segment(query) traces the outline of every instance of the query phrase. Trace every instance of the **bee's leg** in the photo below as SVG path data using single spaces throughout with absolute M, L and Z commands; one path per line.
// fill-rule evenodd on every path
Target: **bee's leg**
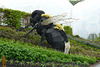
M 37 27 L 34 26 L 25 36 L 25 37 Z
M 44 41 L 45 32 L 46 34 L 46 29 L 45 29 L 42 31 L 43 33 L 41 37 L 41 46 L 45 46 L 42 44 L 43 39 Z
M 18 30 L 16 31 L 20 31 L 24 29 L 29 27 L 31 24 L 28 24 L 25 28 L 21 28 Z

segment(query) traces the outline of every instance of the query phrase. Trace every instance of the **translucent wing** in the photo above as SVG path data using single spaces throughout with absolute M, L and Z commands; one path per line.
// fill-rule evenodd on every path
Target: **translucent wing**
M 64 14 L 54 16 L 50 18 L 48 18 L 48 19 L 43 21 L 43 22 L 40 23 L 43 25 L 47 25 L 51 23 L 55 23 L 54 24 L 59 22 L 65 19 L 65 18 L 67 14 L 68 13 L 62 13 Z

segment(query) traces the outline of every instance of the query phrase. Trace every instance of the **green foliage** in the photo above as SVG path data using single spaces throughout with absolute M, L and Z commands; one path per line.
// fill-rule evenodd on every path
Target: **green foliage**
M 0 8 L 0 12 L 3 12 L 3 8 Z
M 96 38 L 95 42 L 98 42 L 100 45 L 100 33 L 99 33 L 97 38 Z
M 28 13 L 17 10 L 8 9 L 4 9 L 0 8 L 0 12 L 4 13 L 3 18 L 3 23 L 7 24 L 7 25 L 15 28 L 18 29 L 21 27 L 21 18 L 24 18 L 31 15 Z
M 78 35 L 73 36 L 79 38 L 81 37 Z
M 3 8 L 0 8 L 0 14 L 3 10 Z M 0 21 L 0 25 L 2 22 L 3 21 Z
M 22 42 L 26 42 L 31 43 L 37 45 L 41 44 L 40 43 L 40 41 L 41 37 L 37 35 L 29 34 L 27 37 L 23 36 L 27 33 L 25 32 L 15 32 L 17 31 L 10 29 L 12 28 L 6 27 L 0 27 L 0 37 L 11 39 L 13 39 L 17 41 L 18 40 Z
M 79 64 L 77 65 L 82 64 L 80 61 L 76 61 L 76 63 Z
M 7 57 L 10 57 L 6 59 L 13 59 L 13 57 L 11 55 L 18 57 L 15 59 L 17 60 L 21 60 L 21 62 L 24 58 L 25 61 L 29 61 L 31 60 L 37 62 L 37 61 L 41 61 L 42 63 L 47 62 L 52 62 L 67 63 L 71 63 L 76 62 L 77 64 L 81 64 L 81 63 L 88 66 L 88 65 L 96 62 L 98 58 L 99 61 L 100 57 L 100 49 L 97 48 L 100 48 L 99 45 L 94 45 L 94 43 L 89 42 L 91 41 L 84 40 L 81 38 L 77 38 L 72 36 L 68 36 L 71 44 L 71 47 L 70 52 L 73 54 L 69 54 L 65 56 L 63 53 L 59 53 L 57 50 L 57 52 L 53 52 L 56 50 L 52 50 L 54 51 L 48 49 L 48 50 L 45 48 L 40 48 L 42 47 L 31 45 L 33 44 L 38 45 L 40 44 L 40 38 L 41 40 L 40 36 L 36 35 L 33 35 L 29 34 L 28 37 L 24 37 L 25 32 L 17 32 L 11 29 L 12 28 L 4 27 L 0 27 L 0 37 L 6 38 L 13 39 L 11 43 L 9 43 L 8 44 L 8 40 L 9 42 L 11 41 L 7 39 L 3 39 L 4 42 L 5 40 L 5 42 L 4 44 L 1 40 L 0 45 L 3 43 L 4 46 L 10 49 L 8 50 L 7 48 L 7 51 L 5 50 L 2 54 L 1 52 L 1 56 L 6 54 L 9 53 L 10 50 L 11 51 L 10 55 L 8 54 Z M 25 42 L 30 42 L 28 43 L 23 43 Z M 84 55 L 87 55 L 86 58 Z M 90 57 L 90 56 L 94 56 L 95 57 Z M 18 42 L 20 41 L 24 41 L 22 42 Z M 1 51 L 4 51 L 1 49 L 0 47 Z M 17 45 L 14 44 L 17 43 Z M 47 44 L 48 43 L 44 44 L 47 45 Z M 26 54 L 29 53 L 29 55 Z M 19 40 L 19 41 L 15 41 L 18 40 Z M 79 55 L 80 54 L 81 54 L 83 55 Z M 32 44 L 30 44 L 31 42 Z M 16 54 L 17 52 L 17 56 Z M 86 62 L 87 60 L 87 64 Z M 0 38 L 1 39 L 3 38 Z M 7 41 L 7 44 L 6 42 Z M 19 45 L 21 46 L 18 46 Z M 25 46 L 22 46 L 23 45 Z M 21 54 L 22 53 L 24 54 Z
M 80 45 L 83 44 L 81 45 L 86 45 L 91 47 L 100 49 L 100 45 L 94 42 L 86 40 L 87 39 L 73 37 L 74 36 L 67 35 L 69 39 L 70 40 L 77 43 L 80 43 Z
M 19 61 L 17 60 L 14 62 L 19 63 Z
M 76 54 L 80 54 L 94 56 L 98 59 L 100 59 L 99 57 L 100 55 L 100 51 L 99 53 L 100 50 L 97 48 L 100 48 L 99 45 L 94 45 L 93 43 L 93 45 L 87 41 L 84 41 L 78 38 L 72 37 L 72 38 L 68 36 L 68 37 L 72 39 L 69 39 L 70 43 L 71 43 L 71 47 L 70 52 Z M 11 39 L 14 39 L 16 43 L 17 39 L 19 42 L 20 40 L 22 44 L 25 42 L 32 43 L 27 45 L 33 46 L 32 45 L 32 44 L 36 45 L 40 45 L 40 43 L 41 37 L 37 35 L 30 34 L 26 37 L 23 36 L 27 33 L 25 32 L 17 32 L 11 29 L 12 28 L 4 27 L 0 27 L 0 37 Z M 47 41 L 45 41 L 43 42 L 46 47 L 50 47 L 52 46 L 48 44 Z M 60 62 L 60 58 L 59 60 L 56 56 L 57 61 Z M 51 61 L 53 61 L 55 58 L 53 58 L 53 56 Z M 65 60 L 61 61 L 64 62 L 68 62 Z M 46 57 L 45 55 L 44 57 Z
M 15 61 L 11 60 L 9 62 L 10 64 L 14 64 L 12 63 Z
M 74 54 L 69 54 L 65 55 L 64 53 L 54 50 L 44 48 L 40 47 L 33 46 L 35 47 L 28 46 L 28 42 L 27 44 L 25 43 L 21 44 L 20 42 L 15 42 L 14 40 L 10 40 L 2 38 L 0 38 L 0 49 L 1 49 L 0 51 L 1 55 L 0 53 L 0 59 L 2 56 L 6 56 L 7 59 L 13 59 L 22 61 L 21 64 L 24 64 L 24 61 L 22 60 L 29 61 L 33 61 L 37 62 L 35 61 L 46 62 L 57 62 L 58 59 L 60 63 L 61 62 L 64 63 L 70 61 L 72 63 L 73 62 L 80 61 L 82 63 L 85 61 L 87 61 L 89 64 L 94 63 L 97 61 L 95 57 L 86 56 L 82 55 Z M 66 60 L 68 61 L 65 61 Z
M 87 66 L 89 66 L 89 63 L 86 61 L 84 61 L 83 64 Z
M 25 65 L 25 61 L 22 60 L 20 63 L 20 65 Z
M 73 66 L 76 67 L 80 67 L 77 65 Z
M 2 61 L 2 59 L 0 59 L 0 64 Z
M 73 29 L 69 26 L 64 26 L 64 30 L 66 34 L 71 35 L 73 35 L 72 30 Z
M 39 35 L 35 35 L 30 33 L 26 38 L 25 35 L 27 32 L 28 31 L 24 32 L 15 32 L 17 31 L 10 29 L 12 28 L 6 27 L 0 27 L 0 37 L 11 39 L 14 39 L 15 41 L 19 40 L 17 41 L 32 43 L 30 44 L 40 45 L 41 37 Z M 51 46 L 50 43 L 49 45 L 47 41 L 43 41 L 44 45 L 47 47 L 51 47 Z
M 3 17 L 4 21 L 2 21 L 6 24 L 8 24 L 8 26 L 15 27 L 17 29 L 19 29 L 21 26 L 21 22 L 20 21 L 23 16 L 24 18 L 26 13 L 24 12 L 23 12 L 16 10 L 9 9 L 5 9 L 3 10 L 4 16 Z
M 86 44 L 80 43 L 82 42 L 77 42 L 74 40 L 70 40 L 71 44 L 71 47 L 70 52 L 75 54 L 79 54 L 86 55 L 95 56 L 99 61 L 100 57 L 99 58 L 100 55 L 100 49 L 93 47 L 90 46 L 85 43 Z

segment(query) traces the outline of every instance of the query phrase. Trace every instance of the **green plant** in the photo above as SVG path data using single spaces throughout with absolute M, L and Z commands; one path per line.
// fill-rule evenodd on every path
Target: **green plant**
M 77 65 L 73 66 L 76 67 L 80 67 Z
M 66 65 L 63 66 L 68 67 L 70 66 L 66 64 Z
M 86 61 L 84 61 L 83 64 L 87 66 L 89 66 L 89 63 Z
M 30 62 L 26 62 L 28 64 L 32 64 Z
M 79 38 L 81 37 L 78 35 L 73 36 Z
M 46 65 L 48 66 L 52 64 L 48 63 Z
M 8 62 L 8 60 L 5 61 Z
M 58 66 L 61 64 L 57 63 L 57 67 Z
M 20 41 L 10 40 L 6 38 L 0 38 L 0 53 L 1 53 L 0 57 L 3 57 L 1 56 L 5 55 L 7 59 L 14 59 L 19 61 L 24 61 L 23 62 L 20 63 L 20 64 L 24 64 L 22 63 L 25 61 L 31 61 L 38 62 L 36 61 L 43 62 L 43 64 L 48 61 L 48 62 L 57 62 L 59 61 L 61 63 L 71 63 L 79 61 L 79 62 L 84 63 L 82 62 L 86 61 L 90 64 L 92 64 L 96 62 L 98 60 L 94 57 L 88 56 L 77 54 L 69 54 L 65 55 L 65 54 L 59 51 L 57 51 L 53 49 L 44 48 L 39 46 L 32 45 L 34 46 L 31 45 L 33 44 L 28 45 L 28 43 L 24 43 L 24 42 L 21 43 Z M 51 63 L 53 64 L 55 63 Z
M 69 66 L 69 67 L 73 67 L 70 63 Z
M 81 65 L 79 64 L 83 64 L 79 61 L 76 61 L 76 64 Z
M 0 59 L 0 64 L 2 61 L 2 59 Z
M 25 65 L 25 61 L 22 60 L 20 63 L 20 65 Z
M 33 65 L 34 65 L 34 61 L 31 61 L 30 64 Z
M 64 26 L 64 30 L 66 34 L 71 35 L 73 35 L 72 30 L 73 29 L 69 26 Z
M 45 64 L 41 64 L 42 67 L 46 67 L 46 65 Z
M 72 59 L 67 59 L 68 64 L 69 63 L 73 63 Z
M 0 12 L 4 13 L 3 18 L 3 23 L 7 24 L 7 25 L 12 27 L 18 29 L 21 27 L 21 18 L 24 18 L 31 15 L 28 13 L 17 10 L 8 9 L 4 9 L 0 8 Z
M 38 62 L 36 63 L 35 64 L 35 65 L 39 65 L 41 63 Z
M 52 64 L 52 67 L 56 67 L 55 66 L 54 62 L 50 63 Z
M 15 61 L 11 60 L 9 62 L 10 64 L 14 64 L 12 63 Z
M 4 27 L 0 27 L 0 37 L 11 39 L 14 39 L 16 42 L 18 40 L 22 42 L 27 42 L 32 44 L 39 45 L 40 43 L 41 37 L 38 35 L 29 34 L 28 37 L 23 36 L 27 33 L 23 32 L 17 32 L 11 29 L 12 28 Z
M 14 62 L 19 63 L 19 61 L 17 60 Z

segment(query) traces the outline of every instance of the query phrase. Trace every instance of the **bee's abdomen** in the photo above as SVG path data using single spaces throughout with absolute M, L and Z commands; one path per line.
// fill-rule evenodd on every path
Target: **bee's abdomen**
M 53 28 L 49 29 L 46 31 L 46 40 L 47 40 L 49 44 L 51 44 L 53 48 L 59 50 L 64 51 L 65 46 L 65 42 L 63 37 L 59 31 L 60 30 L 57 30 Z

